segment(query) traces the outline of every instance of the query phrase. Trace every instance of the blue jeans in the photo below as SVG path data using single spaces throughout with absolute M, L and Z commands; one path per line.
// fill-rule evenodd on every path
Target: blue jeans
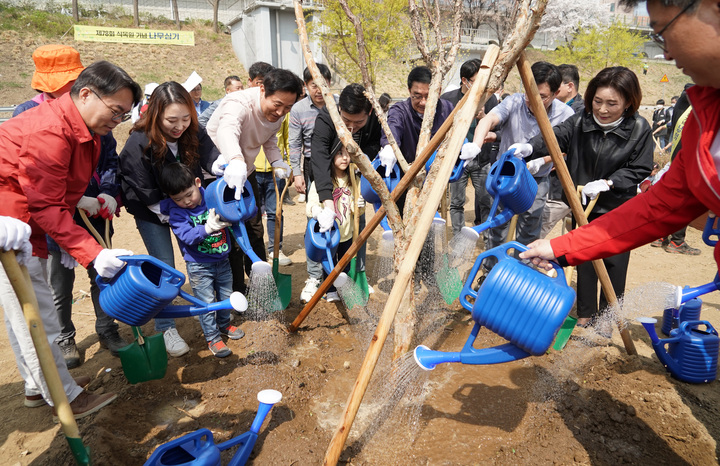
M 471 180 L 475 190 L 475 205 L 479 207 L 480 213 L 480 218 L 476 218 L 475 225 L 479 224 L 486 220 L 489 214 L 493 199 L 484 188 L 491 164 L 487 163 L 479 167 L 477 158 L 473 158 L 465 167 L 460 179 L 456 182 L 450 184 L 450 212 L 453 234 L 456 236 L 465 225 L 464 205 L 466 201 L 466 189 L 469 178 Z
M 259 190 L 257 194 L 260 198 L 265 207 L 266 218 L 267 222 L 268 244 L 268 252 L 272 253 L 274 248 L 275 223 L 276 213 L 276 196 L 272 172 L 262 172 L 256 171 L 256 177 Z M 278 179 L 278 189 L 281 193 L 285 186 L 286 180 L 282 179 Z M 280 241 L 279 245 L 282 250 L 282 226 L 281 224 Z
M 522 244 L 527 245 L 539 238 L 542 225 L 542 215 L 548 195 L 549 187 L 549 180 L 548 176 L 536 178 L 538 186 L 538 190 L 532 205 L 527 211 L 518 215 L 516 241 Z M 508 235 L 509 221 L 507 223 L 498 227 L 490 229 L 489 239 L 487 249 L 496 247 L 504 243 Z
M 211 303 L 228 299 L 232 291 L 232 273 L 229 260 L 225 258 L 217 262 L 209 263 L 187 262 L 187 273 L 194 296 L 206 303 Z M 200 323 L 206 339 L 209 343 L 220 336 L 220 328 L 226 329 L 231 321 L 229 308 L 213 312 L 209 312 L 200 316 Z
M 171 237 L 171 231 L 169 225 L 164 224 L 160 225 L 140 219 L 135 218 L 136 225 L 149 255 L 158 259 L 174 268 L 174 254 Z M 157 318 L 155 321 L 155 330 L 163 332 L 171 328 L 175 328 L 175 321 L 171 318 Z

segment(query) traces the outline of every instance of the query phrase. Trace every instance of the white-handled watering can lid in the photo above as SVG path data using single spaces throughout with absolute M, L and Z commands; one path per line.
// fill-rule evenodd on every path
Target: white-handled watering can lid
M 272 389 L 266 389 L 258 392 L 257 398 L 260 403 L 271 404 L 275 404 L 281 401 L 283 395 L 279 391 Z

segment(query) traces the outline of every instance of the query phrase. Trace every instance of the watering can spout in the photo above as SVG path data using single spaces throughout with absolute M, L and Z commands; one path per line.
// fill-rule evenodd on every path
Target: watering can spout
M 415 362 L 419 365 L 421 369 L 428 371 L 433 370 L 438 364 L 452 362 L 460 362 L 460 352 L 446 352 L 434 351 L 424 345 L 420 345 L 414 350 L 413 354 Z
M 478 349 L 471 347 L 472 343 L 468 342 L 461 352 L 448 352 L 434 351 L 423 345 L 418 346 L 413 353 L 416 362 L 423 370 L 432 370 L 439 364 L 457 362 L 470 365 L 487 365 L 504 363 L 514 361 L 530 356 L 530 353 L 524 351 L 511 343 L 508 343 L 494 347 Z
M 681 304 L 683 304 L 693 299 L 703 295 L 720 289 L 720 280 L 717 276 L 714 281 L 697 287 L 691 288 L 687 287 L 683 289 L 677 286 L 676 304 L 675 308 L 679 308 Z
M 678 371 L 678 366 L 675 360 L 670 355 L 665 348 L 666 344 L 677 340 L 677 338 L 670 338 L 662 340 L 658 337 L 655 327 L 658 319 L 647 317 L 642 317 L 637 319 L 643 326 L 647 332 L 651 340 L 653 349 L 661 363 L 667 367 L 670 372 L 675 373 Z

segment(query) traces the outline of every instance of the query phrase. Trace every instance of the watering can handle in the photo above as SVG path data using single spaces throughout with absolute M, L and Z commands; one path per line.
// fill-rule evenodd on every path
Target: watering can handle
M 149 255 L 122 255 L 116 257 L 120 260 L 127 263 L 121 272 L 122 272 L 126 269 L 128 265 L 136 265 L 141 264 L 144 262 L 150 262 L 155 266 L 162 269 L 164 277 L 171 276 L 173 285 L 181 286 L 185 281 L 185 276 L 181 272 L 159 260 Z M 101 291 L 113 282 L 114 278 L 110 280 L 106 280 L 98 275 L 95 281 Z
M 495 257 L 499 260 L 509 259 L 518 260 L 507 254 L 507 250 L 514 249 L 518 251 L 527 251 L 528 247 L 516 241 L 511 241 L 490 250 L 481 253 L 477 258 L 468 276 L 469 278 L 464 285 L 459 297 L 459 301 L 464 308 L 471 312 L 473 308 L 473 304 L 468 301 L 466 297 L 470 296 L 476 300 L 478 292 L 472 289 L 472 285 L 481 265 L 485 258 L 490 257 Z M 562 280 L 565 284 L 565 276 L 562 267 L 555 262 L 551 262 L 552 266 L 557 272 L 556 280 Z
M 720 238 L 720 227 L 716 226 L 717 218 L 713 212 L 709 212 L 705 227 L 704 226 L 702 237 L 703 241 L 709 246 L 714 247 L 717 243 L 717 239 L 713 240 L 710 236 L 715 236 L 716 238 Z
M 711 333 L 717 336 L 718 334 L 717 330 L 707 321 L 703 320 L 698 320 L 694 321 L 682 321 L 679 327 L 681 333 L 686 333 L 689 329 L 688 327 L 700 325 L 706 325 L 708 333 Z

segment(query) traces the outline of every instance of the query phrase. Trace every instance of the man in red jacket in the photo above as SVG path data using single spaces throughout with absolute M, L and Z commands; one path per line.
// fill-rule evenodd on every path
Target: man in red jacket
M 76 224 L 72 218 L 78 202 L 83 195 L 94 172 L 100 155 L 100 136 L 108 133 L 119 123 L 128 119 L 132 108 L 142 97 L 140 87 L 122 69 L 108 62 L 96 62 L 81 72 L 69 93 L 31 109 L 4 123 L 0 129 L 0 215 L 18 219 L 30 225 L 33 256 L 24 260 L 31 277 L 43 323 L 64 388 L 76 418 L 91 414 L 114 400 L 116 395 L 108 393 L 100 395 L 90 394 L 82 389 L 90 380 L 74 380 L 69 373 L 60 348 L 54 341 L 61 332 L 46 274 L 47 245 L 45 235 L 49 235 L 80 264 L 87 268 L 92 264 L 101 277 L 113 277 L 125 264 L 116 257 L 131 251 L 102 249 L 88 232 Z M 23 315 L 4 270 L 0 267 L 0 302 L 4 308 L 5 322 L 20 374 L 25 382 L 26 405 L 34 403 L 39 394 L 52 406 L 52 403 Z
M 532 259 L 535 264 L 549 267 L 547 260 L 556 260 L 563 265 L 572 265 L 617 254 L 635 248 L 676 231 L 706 211 L 720 212 L 720 181 L 718 167 L 720 163 L 720 72 L 720 3 L 713 0 L 648 0 L 647 5 L 651 26 L 655 32 L 651 37 L 664 49 L 666 60 L 675 59 L 676 65 L 697 84 L 688 90 L 688 96 L 694 111 L 683 129 L 682 147 L 669 170 L 653 188 L 629 201 L 618 208 L 585 226 L 553 240 L 539 240 L 529 244 L 530 250 L 519 254 L 521 258 Z M 714 254 L 716 262 L 720 265 L 720 248 L 716 246 Z M 638 1 L 626 0 L 620 3 L 633 8 Z

